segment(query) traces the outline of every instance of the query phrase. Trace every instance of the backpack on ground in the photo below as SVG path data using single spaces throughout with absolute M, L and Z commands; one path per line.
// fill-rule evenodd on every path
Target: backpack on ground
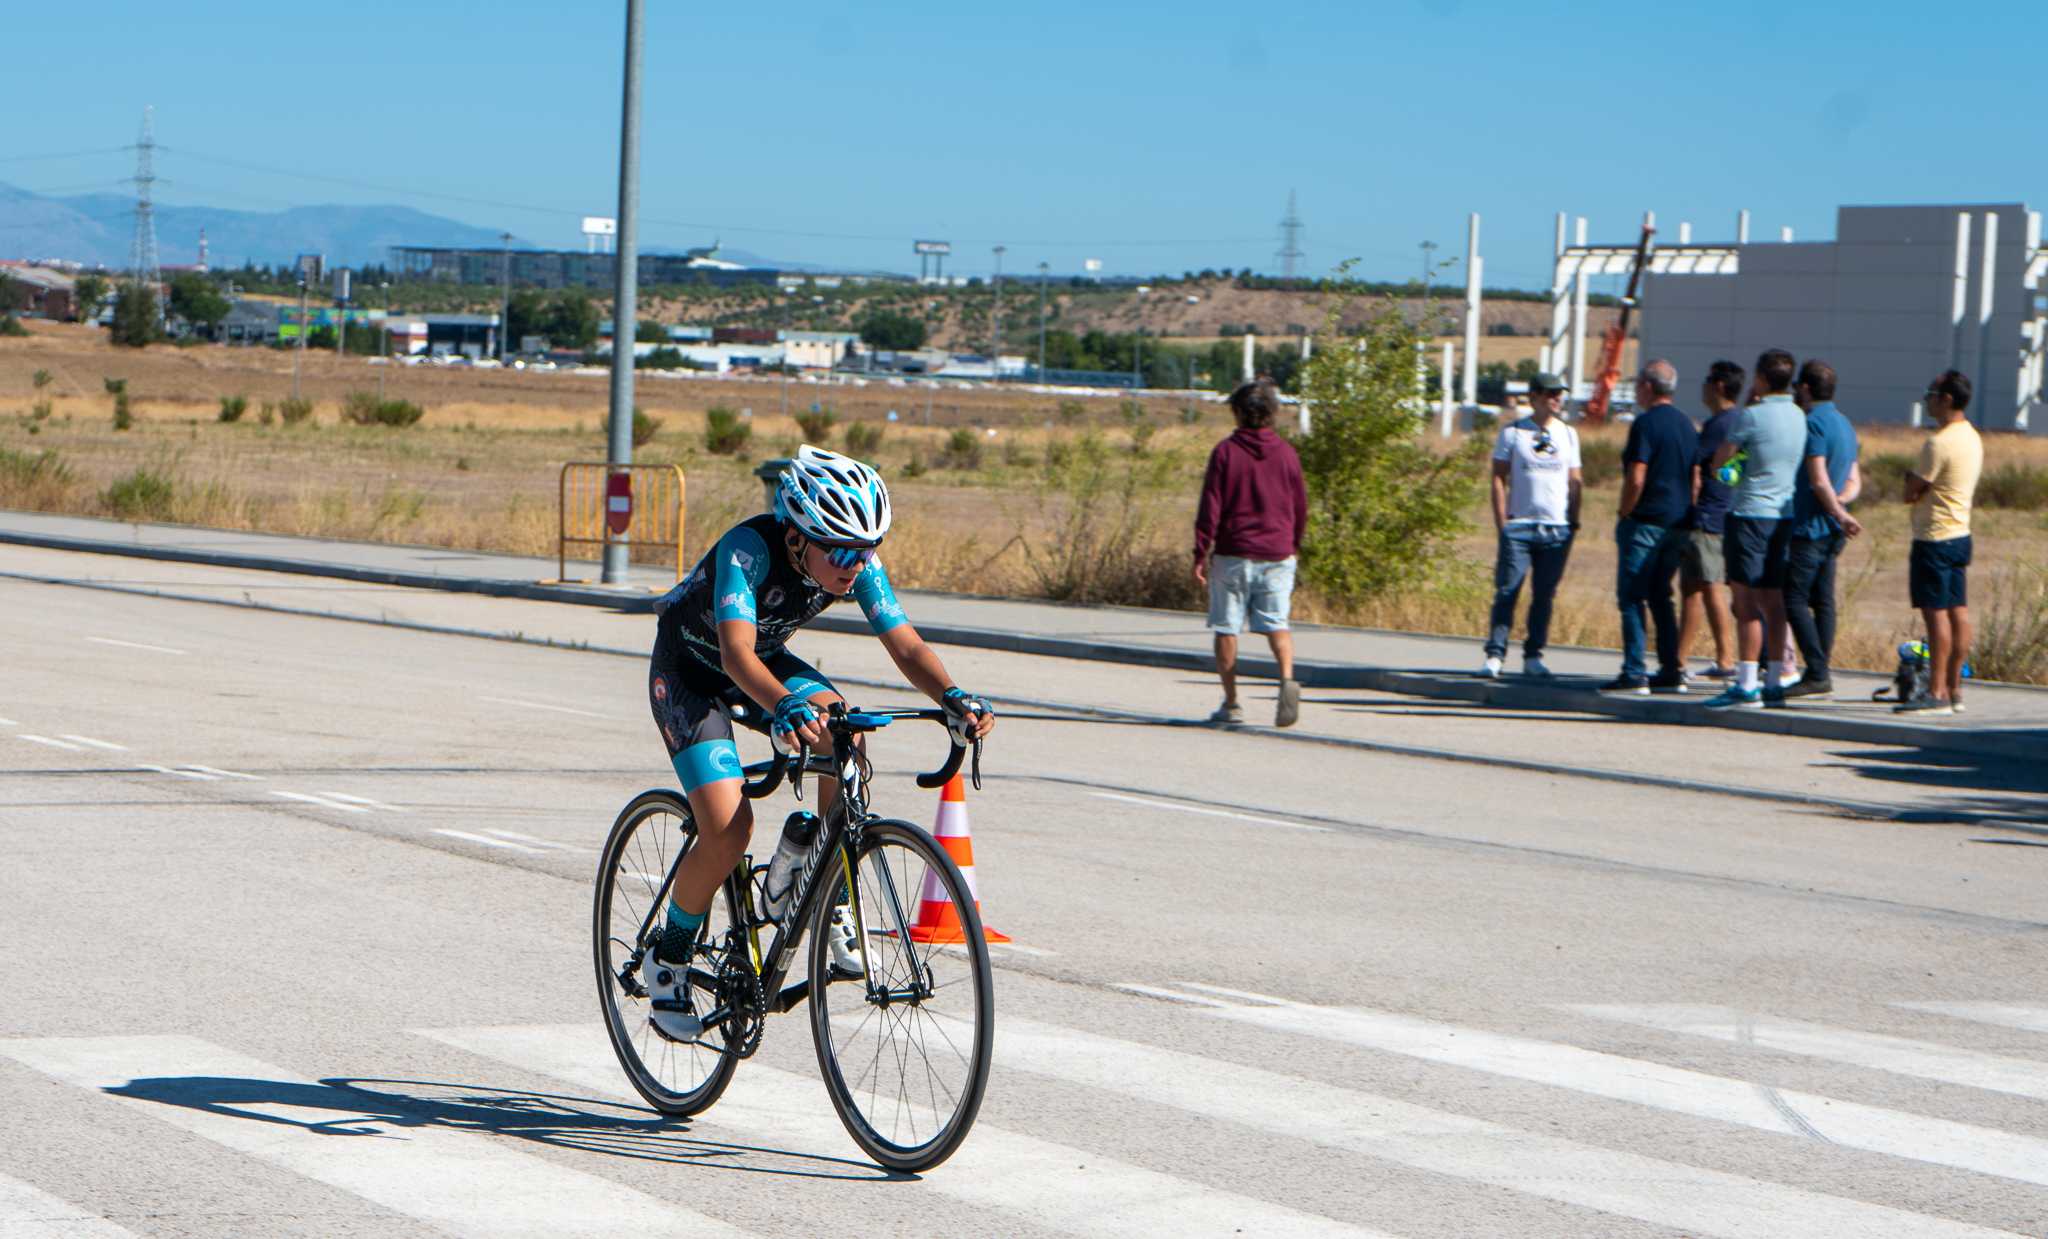
M 1890 701 L 1902 704 L 1926 698 L 1930 694 L 1931 676 L 1931 661 L 1927 644 L 1920 639 L 1901 643 L 1898 647 L 1899 662 L 1892 682 L 1874 691 L 1871 699 L 1877 701 Z

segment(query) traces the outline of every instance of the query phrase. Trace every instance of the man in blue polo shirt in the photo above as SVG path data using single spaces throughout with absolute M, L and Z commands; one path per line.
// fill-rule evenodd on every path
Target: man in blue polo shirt
M 1837 375 L 1825 361 L 1809 359 L 1802 365 L 1794 390 L 1795 401 L 1806 410 L 1807 435 L 1801 466 L 1795 480 L 1792 536 L 1789 545 L 1785 597 L 1786 614 L 1806 670 L 1798 682 L 1785 687 L 1784 697 L 1826 697 L 1832 694 L 1830 661 L 1836 630 L 1835 569 L 1846 539 L 1861 533 L 1861 526 L 1845 507 L 1860 494 L 1859 443 L 1852 425 L 1833 403 Z
M 1672 404 L 1679 379 L 1674 365 L 1660 358 L 1642 366 L 1635 383 L 1636 416 L 1630 428 L 1622 459 L 1623 477 L 1616 534 L 1618 561 L 1616 596 L 1621 615 L 1623 658 L 1620 674 L 1602 687 L 1602 691 L 1644 695 L 1653 690 L 1686 692 L 1679 647 L 1679 625 L 1671 588 L 1690 529 L 1698 435 L 1690 419 Z M 1654 680 L 1647 675 L 1645 610 L 1655 622 L 1659 670 Z
M 1778 707 L 1784 704 L 1784 691 L 1774 675 L 1768 687 L 1759 681 L 1759 662 L 1777 668 L 1782 662 L 1786 645 L 1784 591 L 1789 551 L 1794 480 L 1803 461 L 1806 442 L 1806 416 L 1790 393 L 1797 369 L 1796 359 L 1784 349 L 1769 349 L 1760 355 L 1755 368 L 1750 405 L 1742 412 L 1711 464 L 1715 470 L 1736 469 L 1734 506 L 1725 523 L 1724 554 L 1739 630 L 1741 660 L 1738 666 L 1738 681 L 1704 704 L 1712 709 Z

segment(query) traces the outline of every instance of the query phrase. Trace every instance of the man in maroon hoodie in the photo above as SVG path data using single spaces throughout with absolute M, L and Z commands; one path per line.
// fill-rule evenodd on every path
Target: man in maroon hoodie
M 1241 723 L 1244 715 L 1236 694 L 1237 635 L 1249 620 L 1252 631 L 1266 634 L 1279 670 L 1280 684 L 1275 726 L 1286 727 L 1298 720 L 1300 691 L 1294 676 L 1289 612 L 1298 553 L 1308 520 L 1304 477 L 1294 448 L 1271 429 L 1281 402 L 1271 381 L 1263 379 L 1240 386 L 1228 398 L 1239 428 L 1213 449 L 1207 467 L 1196 519 L 1193 575 L 1209 592 L 1208 619 L 1225 700 L 1208 720 L 1219 725 Z

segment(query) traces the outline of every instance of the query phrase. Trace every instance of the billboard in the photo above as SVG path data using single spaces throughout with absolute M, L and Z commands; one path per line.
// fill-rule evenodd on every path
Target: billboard
M 617 222 L 615 218 L 605 217 L 583 217 L 581 232 L 591 236 L 615 236 L 617 232 Z
M 946 241 L 931 241 L 922 240 L 914 242 L 914 252 L 921 255 L 949 255 L 952 250 L 951 243 Z

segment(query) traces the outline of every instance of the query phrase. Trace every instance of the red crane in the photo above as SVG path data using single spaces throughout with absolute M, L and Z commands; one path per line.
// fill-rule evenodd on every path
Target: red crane
M 1647 266 L 1655 232 L 1654 217 L 1647 213 L 1617 320 L 1605 333 L 1595 387 L 1582 412 L 1585 420 L 1596 424 L 1605 420 L 1614 388 L 1620 377 L 1620 364 L 1631 315 L 1639 303 L 1638 296 L 1641 280 Z

